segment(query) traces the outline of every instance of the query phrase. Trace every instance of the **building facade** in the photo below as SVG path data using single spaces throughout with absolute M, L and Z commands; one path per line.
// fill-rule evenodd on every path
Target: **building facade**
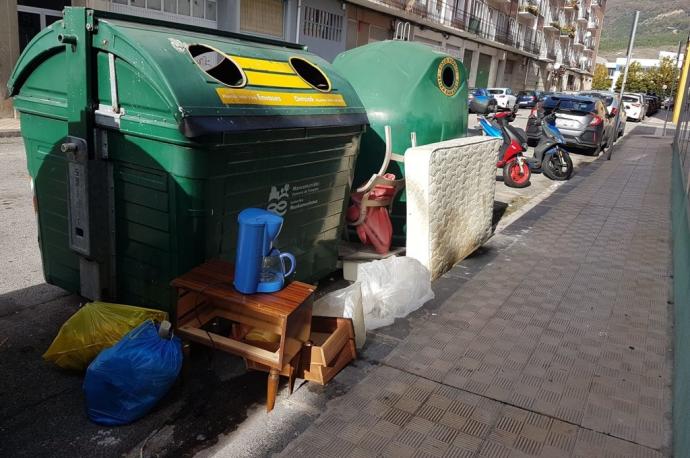
M 252 34 L 305 44 L 313 52 L 329 60 L 343 51 L 375 41 L 397 38 L 422 42 L 461 59 L 467 68 L 470 87 L 508 86 L 514 89 L 575 90 L 590 88 L 606 0 L 258 0 L 0 0 L 0 117 L 11 113 L 4 86 L 19 54 L 34 35 L 60 18 L 64 6 L 79 6 L 235 32 Z

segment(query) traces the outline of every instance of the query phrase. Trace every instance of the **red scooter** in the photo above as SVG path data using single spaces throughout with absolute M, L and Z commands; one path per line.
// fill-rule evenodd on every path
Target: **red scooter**
M 496 166 L 503 169 L 504 182 L 507 186 L 517 188 L 524 188 L 530 184 L 531 171 L 526 159 L 523 154 L 527 149 L 527 144 L 526 135 L 519 129 L 509 125 L 510 112 L 499 112 L 483 116 L 477 116 L 483 130 L 486 135 L 498 138 L 503 138 L 503 143 L 499 150 L 498 160 Z

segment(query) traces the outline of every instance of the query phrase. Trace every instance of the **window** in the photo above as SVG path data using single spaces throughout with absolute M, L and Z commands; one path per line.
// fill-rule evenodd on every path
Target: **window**
M 251 1 L 242 1 L 240 4 L 240 27 L 243 32 L 253 33 L 283 38 L 284 4 L 283 0 L 253 0 Z
M 23 5 L 22 2 L 18 2 L 17 9 L 17 16 L 19 43 L 20 51 L 23 51 L 30 41 L 43 29 L 57 21 L 62 19 L 62 11 Z M 55 6 L 59 7 L 62 2 L 55 2 Z
M 152 11 L 162 12 L 184 16 L 190 16 L 195 18 L 216 21 L 217 15 L 217 0 L 112 0 L 112 3 L 122 5 L 126 7 L 134 7 L 146 9 Z M 116 9 L 113 11 L 131 13 L 131 11 Z
M 343 24 L 343 16 L 308 6 L 307 5 L 304 9 L 303 29 L 302 32 L 304 36 L 307 36 L 332 41 L 341 41 Z
M 564 111 L 590 113 L 597 109 L 595 101 L 583 100 L 579 100 L 555 97 L 549 97 L 544 102 L 544 109 L 553 109 L 558 103 L 558 111 Z

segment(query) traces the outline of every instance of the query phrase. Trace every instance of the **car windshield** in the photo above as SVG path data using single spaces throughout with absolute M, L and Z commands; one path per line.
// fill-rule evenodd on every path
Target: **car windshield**
M 533 96 L 535 93 L 532 91 L 521 91 L 518 93 L 518 97 L 523 96 Z
M 600 98 L 607 106 L 609 106 L 613 103 L 614 97 L 609 95 L 598 93 L 581 93 L 581 95 L 586 96 L 592 96 Z
M 488 93 L 493 94 L 503 94 L 504 92 L 504 90 L 502 89 L 490 89 L 489 88 Z
M 482 96 L 486 95 L 484 89 L 475 89 L 473 93 L 473 95 L 478 96 Z
M 633 96 L 628 96 L 624 95 L 621 99 L 625 102 L 639 102 L 639 100 L 637 97 Z
M 582 100 L 554 97 L 549 97 L 544 102 L 544 109 L 551 112 L 558 104 L 558 111 L 565 111 L 587 113 L 595 111 L 595 102 L 592 100 Z

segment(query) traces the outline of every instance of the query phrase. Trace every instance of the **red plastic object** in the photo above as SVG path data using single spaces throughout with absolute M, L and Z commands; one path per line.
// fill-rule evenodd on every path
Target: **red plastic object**
M 362 224 L 356 226 L 356 230 L 360 240 L 365 245 L 371 245 L 378 254 L 385 254 L 390 250 L 392 239 L 393 230 L 387 206 L 368 207 L 367 205 L 365 218 Z M 387 185 L 375 185 L 372 190 L 367 193 L 367 201 L 389 202 L 395 196 L 395 187 Z M 365 193 L 360 192 L 351 194 L 351 199 L 353 203 L 348 209 L 346 216 L 349 223 L 354 223 L 359 220 L 361 213 L 361 208 Z M 383 177 L 390 180 L 395 180 L 395 175 L 386 173 Z

